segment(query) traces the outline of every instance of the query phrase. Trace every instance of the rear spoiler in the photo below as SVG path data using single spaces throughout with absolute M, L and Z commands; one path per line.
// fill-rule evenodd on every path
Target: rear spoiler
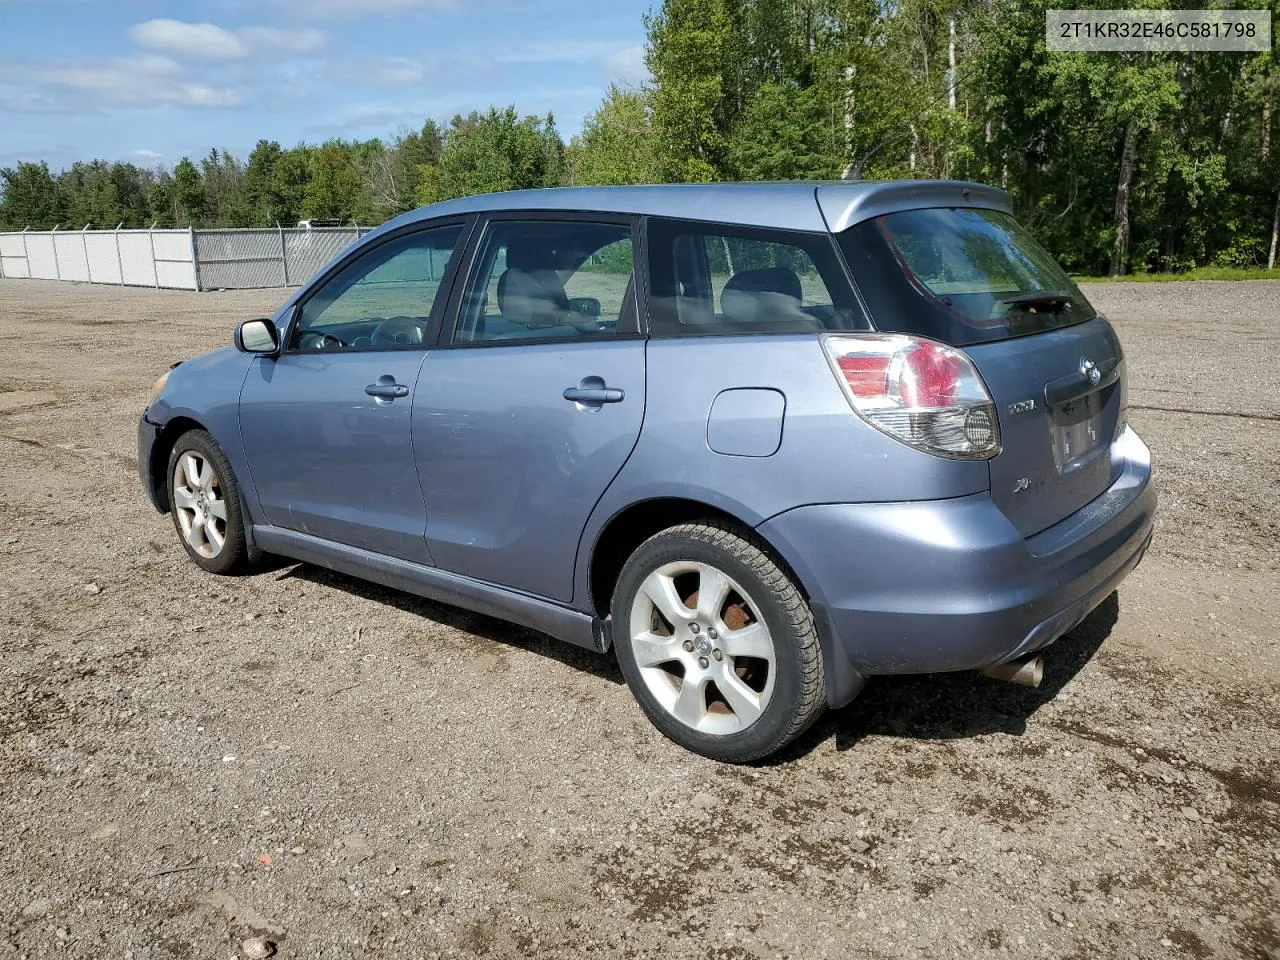
M 892 181 L 872 184 L 862 181 L 845 186 L 838 184 L 822 184 L 816 188 L 817 202 L 830 231 L 840 233 L 863 221 L 897 211 L 938 207 L 958 207 L 990 209 L 1012 214 L 1012 198 L 1003 190 L 983 184 L 961 181 L 919 180 L 915 181 Z

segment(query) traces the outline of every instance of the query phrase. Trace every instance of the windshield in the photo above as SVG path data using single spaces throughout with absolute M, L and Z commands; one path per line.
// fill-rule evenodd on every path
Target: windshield
M 960 346 L 1038 333 L 1091 319 L 1097 312 L 1057 263 L 1010 215 L 993 210 L 958 208 L 932 208 L 888 214 L 857 225 L 840 236 L 841 246 L 879 329 L 925 336 Z

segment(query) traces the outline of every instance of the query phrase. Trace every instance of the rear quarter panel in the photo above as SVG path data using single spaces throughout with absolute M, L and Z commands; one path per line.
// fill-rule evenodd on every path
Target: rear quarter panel
M 636 502 L 669 497 L 700 501 L 717 508 L 753 527 L 784 511 L 808 504 L 881 502 L 942 499 L 986 491 L 989 485 L 988 463 L 947 460 L 919 453 L 872 428 L 855 415 L 834 377 L 818 336 L 806 334 L 791 336 L 696 337 L 649 340 L 647 347 L 647 404 L 638 446 L 592 513 L 583 535 L 574 596 L 588 602 L 590 552 L 607 521 Z M 771 456 L 739 456 L 716 453 L 708 443 L 708 420 L 714 402 L 723 391 L 747 388 L 777 391 L 785 397 L 780 444 Z

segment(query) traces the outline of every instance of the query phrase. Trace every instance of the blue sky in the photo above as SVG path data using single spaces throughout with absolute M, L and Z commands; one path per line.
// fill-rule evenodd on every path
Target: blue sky
M 599 102 L 610 81 L 632 86 L 644 81 L 642 19 L 654 0 L 105 0 L 0 0 L 0 167 L 22 160 L 46 160 L 55 170 L 83 158 L 171 165 L 184 155 L 200 158 L 214 145 L 244 157 L 260 137 L 290 146 L 300 141 L 379 136 L 469 110 L 514 103 L 521 113 L 553 113 L 566 140 Z

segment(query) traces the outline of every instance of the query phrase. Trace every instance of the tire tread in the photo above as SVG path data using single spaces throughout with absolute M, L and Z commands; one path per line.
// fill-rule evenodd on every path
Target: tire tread
M 649 538 L 636 550 L 637 554 L 673 539 L 692 540 L 733 555 L 755 576 L 786 622 L 791 636 L 778 639 L 793 644 L 799 667 L 799 695 L 786 726 L 771 739 L 747 751 L 737 750 L 730 756 L 715 757 L 712 751 L 706 753 L 714 758 L 740 763 L 754 762 L 778 752 L 804 733 L 823 713 L 826 706 L 824 666 L 815 623 L 806 599 L 766 543 L 747 528 L 718 518 L 709 518 L 683 523 L 663 530 Z M 615 594 L 615 624 L 618 598 Z
M 204 429 L 191 429 L 179 436 L 172 447 L 167 463 L 166 483 L 170 509 L 177 529 L 176 509 L 173 502 L 172 477 L 177 458 L 185 451 L 195 449 L 213 461 L 223 488 L 228 511 L 227 539 L 222 552 L 211 560 L 195 554 L 182 539 L 179 527 L 179 541 L 190 558 L 205 571 L 221 575 L 234 575 L 245 571 L 250 566 L 239 485 L 229 460 L 213 436 Z

